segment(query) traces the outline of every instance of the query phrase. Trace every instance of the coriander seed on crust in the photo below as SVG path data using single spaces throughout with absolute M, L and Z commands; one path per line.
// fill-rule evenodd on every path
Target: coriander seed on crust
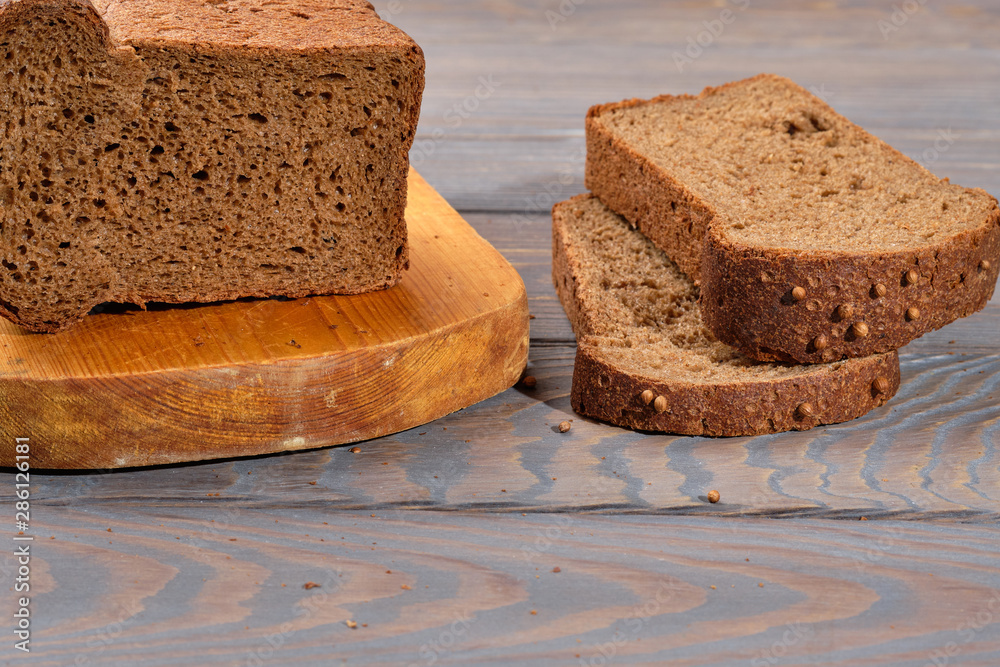
M 578 414 L 637 430 L 709 436 L 753 435 L 814 428 L 819 424 L 846 421 L 885 403 L 895 392 L 900 378 L 896 352 L 829 364 L 786 366 L 756 363 L 704 333 L 696 285 L 650 241 L 593 195 L 582 195 L 556 205 L 553 210 L 553 283 L 578 341 L 571 391 L 571 405 Z M 806 396 L 818 406 L 814 419 L 800 419 L 795 412 Z M 890 381 L 888 394 L 873 394 L 872 382 L 882 375 Z M 641 285 L 656 284 L 657 299 L 643 299 Z M 645 320 L 664 322 L 656 327 L 636 324 Z M 651 406 L 642 399 L 646 391 L 654 396 Z M 666 411 L 655 410 L 658 398 Z
M 865 357 L 899 348 L 915 338 L 983 308 L 994 292 L 1000 257 L 1000 206 L 990 193 L 944 181 L 834 111 L 824 101 L 784 77 L 766 74 L 702 91 L 699 95 L 666 95 L 650 100 L 632 100 L 593 107 L 588 114 L 586 185 L 610 208 L 625 217 L 700 285 L 701 316 L 716 338 L 758 361 L 810 363 Z M 838 211 L 863 206 L 866 215 L 852 217 L 853 233 L 846 234 Z M 856 312 L 843 323 L 830 316 L 841 303 L 852 303 Z M 845 331 L 856 319 L 869 326 L 868 336 Z M 909 306 L 921 309 L 921 319 L 907 321 L 901 315 Z M 818 351 L 811 343 L 824 334 L 831 347 Z M 864 174 L 838 167 L 849 164 L 864 165 Z M 983 259 L 990 268 L 972 276 Z M 669 142 L 650 142 L 652 136 L 669 137 Z M 745 192 L 754 190 L 751 207 Z M 835 152 L 837 168 L 828 163 Z

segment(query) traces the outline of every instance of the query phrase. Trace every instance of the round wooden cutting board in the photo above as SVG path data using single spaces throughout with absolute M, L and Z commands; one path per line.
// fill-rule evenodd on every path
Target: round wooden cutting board
M 0 465 L 13 466 L 15 438 L 30 438 L 31 469 L 60 468 L 95 469 L 153 465 L 308 449 L 370 439 L 412 428 L 497 394 L 516 383 L 527 362 L 528 314 L 524 282 L 506 260 L 468 225 L 417 173 L 411 170 L 407 213 L 410 243 L 410 269 L 393 289 L 361 295 L 190 305 L 92 315 L 73 328 L 57 334 L 34 334 L 0 319 Z

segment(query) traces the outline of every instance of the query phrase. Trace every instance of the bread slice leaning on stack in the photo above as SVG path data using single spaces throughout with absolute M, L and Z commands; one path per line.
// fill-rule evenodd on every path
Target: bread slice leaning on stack
M 424 53 L 406 34 L 381 20 L 365 0 L 7 0 L 0 3 L 0 249 L 0 314 L 30 329 L 51 332 L 67 327 L 101 302 L 204 302 L 256 296 L 360 293 L 395 285 L 409 262 L 405 210 L 409 151 L 417 124 L 424 81 Z
M 983 308 L 992 296 L 1000 267 L 1000 210 L 995 199 L 983 190 L 963 188 L 938 178 L 917 163 L 833 111 L 826 103 L 787 79 L 771 74 L 704 90 L 698 96 L 664 96 L 648 101 L 634 100 L 593 107 L 587 117 L 586 185 L 610 207 L 633 223 L 700 285 L 702 315 L 715 336 L 755 359 L 816 363 L 892 351 L 925 333 Z
M 900 377 L 896 351 L 836 363 L 804 366 L 755 362 L 715 338 L 701 321 L 698 288 L 661 250 L 593 195 L 580 195 L 553 208 L 553 280 L 578 342 L 572 389 L 572 408 L 582 415 L 633 429 L 695 435 L 725 436 L 754 435 L 801 429 L 853 419 L 886 402 L 897 392 Z

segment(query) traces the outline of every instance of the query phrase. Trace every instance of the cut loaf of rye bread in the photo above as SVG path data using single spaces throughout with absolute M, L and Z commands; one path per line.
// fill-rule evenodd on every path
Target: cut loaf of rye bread
M 829 364 L 799 365 L 755 362 L 714 338 L 701 320 L 698 288 L 664 253 L 593 195 L 580 195 L 553 208 L 553 282 L 578 340 L 571 395 L 573 409 L 582 415 L 634 429 L 696 435 L 725 436 L 752 435 L 803 429 L 857 418 L 892 398 L 901 381 L 896 351 Z
M 405 209 L 409 151 L 417 123 L 424 80 L 423 52 L 406 34 L 379 19 L 369 2 L 351 0 L 0 0 L 0 220 L 0 314 L 34 331 L 56 331 L 76 321 L 101 302 L 203 302 L 253 297 L 366 292 L 396 284 L 408 262 Z
M 700 284 L 703 318 L 718 338 L 756 359 L 815 363 L 888 351 L 984 307 L 993 293 L 1000 265 L 1000 210 L 995 199 L 983 190 L 962 188 L 938 177 L 833 111 L 826 103 L 789 80 L 773 75 L 762 75 L 688 96 L 669 96 L 597 106 L 588 113 L 586 184 L 604 203 L 636 225 Z

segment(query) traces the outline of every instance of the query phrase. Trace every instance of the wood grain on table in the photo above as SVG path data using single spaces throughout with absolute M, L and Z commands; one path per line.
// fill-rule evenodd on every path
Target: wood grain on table
M 535 389 L 519 387 L 428 425 L 358 446 L 194 465 L 86 474 L 34 474 L 32 484 L 37 650 L 25 661 L 0 644 L 2 664 L 241 665 L 611 665 L 999 665 L 1000 661 L 1000 303 L 901 349 L 903 386 L 891 403 L 852 423 L 757 438 L 711 439 L 635 433 L 575 417 L 568 404 L 575 343 L 551 286 L 548 208 L 583 189 L 583 117 L 590 104 L 699 89 L 769 70 L 786 75 L 823 95 L 837 110 L 953 181 L 1000 194 L 1000 4 L 987 0 L 918 3 L 766 0 L 743 2 L 378 0 L 376 9 L 416 37 L 428 56 L 428 84 L 413 164 L 521 272 L 532 310 L 530 372 L 539 379 Z M 728 8 L 734 19 L 680 70 L 673 59 Z M 712 488 L 722 493 L 718 505 L 705 502 Z M 0 565 L 10 577 L 13 556 L 5 555 Z M 555 429 L 562 420 L 573 420 L 568 434 Z M 9 507 L 14 486 L 0 488 Z
M 311 508 L 221 511 L 210 504 L 167 511 L 130 503 L 114 507 L 67 508 L 37 525 L 35 610 L 46 619 L 34 640 L 41 649 L 26 665 L 340 665 L 605 665 L 609 664 L 734 665 L 818 664 L 848 667 L 873 664 L 926 665 L 943 646 L 955 644 L 950 664 L 993 665 L 1000 646 L 1000 546 L 992 528 L 959 524 L 589 516 L 574 514 L 493 515 L 397 511 L 373 514 Z

